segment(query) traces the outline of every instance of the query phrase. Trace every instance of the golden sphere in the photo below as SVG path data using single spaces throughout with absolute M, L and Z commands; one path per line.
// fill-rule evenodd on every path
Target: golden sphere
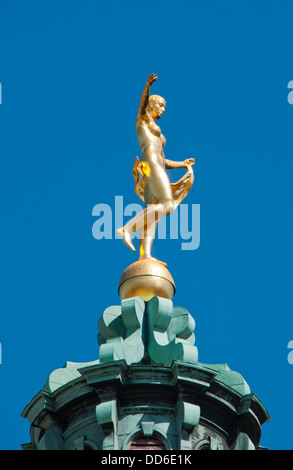
M 154 259 L 141 259 L 126 268 L 121 277 L 118 290 L 121 300 L 132 297 L 139 296 L 146 302 L 155 296 L 166 298 L 172 300 L 175 293 L 175 283 L 170 273 L 162 263 Z

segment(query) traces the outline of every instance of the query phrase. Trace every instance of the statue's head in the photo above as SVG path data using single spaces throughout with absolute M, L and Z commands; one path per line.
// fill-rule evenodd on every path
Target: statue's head
M 164 112 L 166 107 L 166 103 L 165 99 L 158 95 L 152 95 L 149 97 L 148 108 L 148 109 L 155 120 L 161 118 Z

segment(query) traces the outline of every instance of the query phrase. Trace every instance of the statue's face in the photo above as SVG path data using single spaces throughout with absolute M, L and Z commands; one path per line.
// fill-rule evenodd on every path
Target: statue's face
M 161 118 L 165 110 L 166 104 L 165 100 L 163 98 L 159 97 L 160 98 L 154 99 L 150 98 L 149 105 L 149 109 L 151 113 L 153 118 L 156 120 Z

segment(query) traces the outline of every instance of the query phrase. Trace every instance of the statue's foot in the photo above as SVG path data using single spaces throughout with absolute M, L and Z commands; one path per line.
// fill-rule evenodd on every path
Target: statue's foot
M 149 255 L 143 254 L 145 255 L 140 256 L 139 260 L 142 260 L 147 259 L 152 260 L 159 263 L 165 267 L 167 266 L 167 263 L 166 263 L 155 258 Z
M 126 245 L 133 251 L 135 251 L 135 248 L 133 244 L 131 239 L 131 235 L 128 231 L 123 228 L 121 228 L 116 230 L 116 234 L 121 238 L 122 238 Z

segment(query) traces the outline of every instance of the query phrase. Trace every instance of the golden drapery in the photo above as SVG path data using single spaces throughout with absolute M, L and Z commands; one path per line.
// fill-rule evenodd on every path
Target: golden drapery
M 173 195 L 173 199 L 176 207 L 183 201 L 189 192 L 193 184 L 194 180 L 194 175 L 192 167 L 188 166 L 185 174 L 175 183 L 170 183 L 171 185 Z M 133 175 L 135 182 L 135 191 L 141 200 L 145 203 L 144 198 L 144 190 L 147 184 L 146 178 L 151 170 L 148 164 L 144 162 L 140 162 L 139 158 L 136 157 L 133 168 Z

